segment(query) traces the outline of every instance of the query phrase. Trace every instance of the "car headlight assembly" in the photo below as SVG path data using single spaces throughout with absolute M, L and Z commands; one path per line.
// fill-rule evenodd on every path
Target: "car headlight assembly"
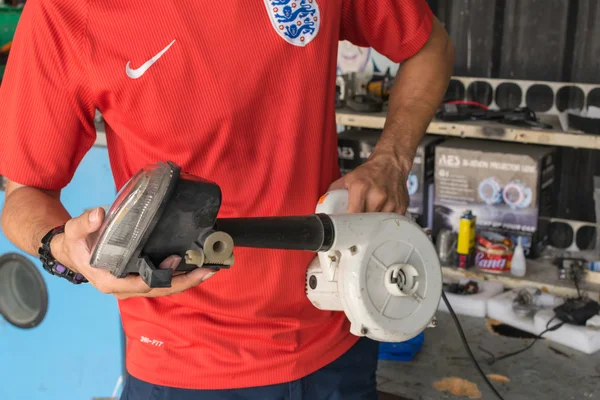
M 117 277 L 124 277 L 132 273 L 139 273 L 150 287 L 170 287 L 172 270 L 161 270 L 156 267 L 169 255 L 191 256 L 194 261 L 206 267 L 210 267 L 211 257 L 221 263 L 213 265 L 216 269 L 227 267 L 225 262 L 232 254 L 232 239 L 223 233 L 215 235 L 213 228 L 221 202 L 221 193 L 219 187 L 215 184 L 181 172 L 180 167 L 170 162 L 145 166 L 131 178 L 119 192 L 115 201 L 107 213 L 92 250 L 90 264 L 94 267 L 108 270 Z M 199 265 L 182 263 L 180 270 L 188 270 Z M 203 247 L 207 239 L 212 247 L 205 253 Z M 198 260 L 200 253 L 202 260 Z
M 242 247 L 316 251 L 326 250 L 333 244 L 333 228 L 329 216 L 317 214 L 302 216 L 242 218 L 217 218 L 221 203 L 221 190 L 217 184 L 181 171 L 180 167 L 171 162 L 162 162 L 155 165 L 146 166 L 132 177 L 119 192 L 115 201 L 109 210 L 93 246 L 90 262 L 91 266 L 108 270 L 114 275 L 121 278 L 131 274 L 139 274 L 150 288 L 170 287 L 173 270 L 157 268 L 162 261 L 173 254 L 183 258 L 176 271 L 189 271 L 199 267 L 214 269 L 228 268 L 234 263 L 233 245 Z

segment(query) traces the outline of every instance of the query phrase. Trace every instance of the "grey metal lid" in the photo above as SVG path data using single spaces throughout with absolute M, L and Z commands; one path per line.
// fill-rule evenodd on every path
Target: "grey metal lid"
M 26 257 L 17 253 L 8 253 L 0 256 L 0 314 L 10 323 L 18 328 L 29 329 L 38 326 L 43 320 L 46 314 L 48 306 L 48 294 L 46 284 L 37 267 Z

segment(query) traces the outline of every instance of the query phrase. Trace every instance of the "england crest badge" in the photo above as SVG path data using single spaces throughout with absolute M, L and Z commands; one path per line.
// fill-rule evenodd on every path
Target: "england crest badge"
M 305 46 L 313 40 L 317 35 L 319 30 L 321 19 L 319 7 L 316 0 L 264 0 L 273 26 L 277 33 L 285 40 L 289 43 L 298 46 Z

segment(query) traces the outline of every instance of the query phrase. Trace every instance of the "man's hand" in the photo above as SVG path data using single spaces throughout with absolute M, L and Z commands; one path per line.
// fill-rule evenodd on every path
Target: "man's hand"
M 374 155 L 365 163 L 330 185 L 329 190 L 348 189 L 349 198 L 348 213 L 370 212 L 395 212 L 403 215 L 407 210 L 409 199 L 406 182 L 412 161 L 399 160 L 391 154 Z
M 387 212 L 394 211 L 401 214 L 406 212 L 409 201 L 406 181 L 412 165 L 416 150 L 426 131 L 428 126 L 441 102 L 451 76 L 454 60 L 454 48 L 447 33 L 438 19 L 434 17 L 431 34 L 426 44 L 413 56 L 403 62 L 394 80 L 394 84 L 390 94 L 387 116 L 381 136 L 368 161 L 332 184 L 330 190 L 345 188 L 349 190 L 349 205 L 348 212 Z
M 172 287 L 166 288 L 150 289 L 140 276 L 130 276 L 123 278 L 117 278 L 108 271 L 91 267 L 89 263 L 92 243 L 94 238 L 102 224 L 105 215 L 102 207 L 89 211 L 76 218 L 69 220 L 65 226 L 65 233 L 57 236 L 51 241 L 51 249 L 52 253 L 58 261 L 73 270 L 80 273 L 97 289 L 103 293 L 115 295 L 119 299 L 125 299 L 133 297 L 151 297 L 166 296 L 182 292 L 199 284 L 214 275 L 214 271 L 207 269 L 197 269 L 185 274 L 174 274 L 172 281 Z M 169 268 L 174 269 L 178 266 L 181 260 L 180 256 L 170 256 L 161 263 L 160 268 L 165 269 Z

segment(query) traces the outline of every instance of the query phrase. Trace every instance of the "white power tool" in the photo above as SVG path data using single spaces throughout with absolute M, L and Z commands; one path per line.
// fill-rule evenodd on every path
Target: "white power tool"
M 434 316 L 442 294 L 442 277 L 439 259 L 428 234 L 411 219 L 395 213 L 375 213 L 347 214 L 348 192 L 343 190 L 329 192 L 319 200 L 315 214 L 302 216 L 243 218 L 217 218 L 221 203 L 221 189 L 214 183 L 185 173 L 175 164 L 168 162 L 148 166 L 137 173 L 122 189 L 108 212 L 92 251 L 90 263 L 93 267 L 106 269 L 119 278 L 138 273 L 150 287 L 170 287 L 173 270 L 156 268 L 169 255 L 179 255 L 184 259 L 176 271 L 187 271 L 196 268 L 228 269 L 234 264 L 234 247 L 246 247 L 311 251 L 318 254 L 307 270 L 306 287 L 308 298 L 318 309 L 344 311 L 351 323 L 351 333 L 379 341 L 396 342 L 408 340 L 435 324 Z
M 307 296 L 318 309 L 344 311 L 351 323 L 351 333 L 358 336 L 366 336 L 374 340 L 385 342 L 397 342 L 409 340 L 419 334 L 428 326 L 435 326 L 435 314 L 441 297 L 442 287 L 442 276 L 440 263 L 435 248 L 426 232 L 409 218 L 395 213 L 381 213 L 347 214 L 348 192 L 344 190 L 328 192 L 319 201 L 316 212 L 329 215 L 334 226 L 335 238 L 330 249 L 319 253 L 307 270 Z

